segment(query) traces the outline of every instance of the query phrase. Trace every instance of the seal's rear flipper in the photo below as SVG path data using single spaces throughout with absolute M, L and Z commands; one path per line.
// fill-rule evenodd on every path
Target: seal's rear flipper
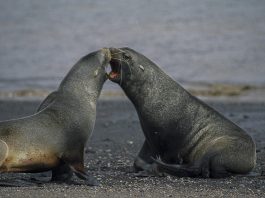
M 232 176 L 237 177 L 255 177 L 264 178 L 265 176 L 265 175 L 262 174 L 264 173 L 251 172 L 247 174 L 237 174 Z
M 75 164 L 77 165 L 70 165 L 71 170 L 75 173 L 77 177 L 85 181 L 85 185 L 86 184 L 89 186 L 99 186 L 99 183 L 98 182 L 93 176 L 89 175 L 88 174 L 85 170 L 84 166 L 79 164 Z
M 139 172 L 144 171 L 145 173 L 145 171 L 149 172 L 152 165 L 154 163 L 152 157 L 153 157 L 157 155 L 153 150 L 155 149 L 151 149 L 150 145 L 148 144 L 147 140 L 145 140 L 143 145 L 137 157 L 135 158 L 133 166 L 135 172 Z
M 139 157 L 136 157 L 136 158 L 133 165 L 134 172 L 138 173 L 139 172 L 145 171 L 149 171 L 153 163 L 149 163 L 145 161 Z

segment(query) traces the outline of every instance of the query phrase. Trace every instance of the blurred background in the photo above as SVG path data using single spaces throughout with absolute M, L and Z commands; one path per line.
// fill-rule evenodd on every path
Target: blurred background
M 250 90 L 260 90 L 260 93 L 264 93 L 265 79 L 265 1 L 257 0 L 199 0 L 151 0 L 136 0 L 132 1 L 122 0 L 102 0 L 98 1 L 80 0 L 71 1 L 63 0 L 25 0 L 21 1 L 15 0 L 0 0 L 0 92 L 20 95 L 46 93 L 57 88 L 60 82 L 74 64 L 83 56 L 102 47 L 120 47 L 127 46 L 142 53 L 155 62 L 167 73 L 183 85 L 198 95 L 237 95 Z M 109 92 L 119 90 L 117 86 L 108 81 L 104 87 Z
M 248 132 L 257 143 L 257 164 L 255 172 L 265 174 L 265 31 L 265 0 L 0 0 L 0 120 L 12 119 L 32 114 L 47 94 L 57 88 L 63 78 L 77 61 L 86 54 L 104 47 L 130 47 L 142 53 L 156 63 L 168 74 L 195 95 L 198 96 Z M 233 177 L 223 180 L 213 180 L 165 177 L 165 179 L 152 177 L 139 179 L 130 174 L 134 156 L 138 153 L 144 139 L 136 112 L 133 107 L 125 98 L 118 85 L 107 80 L 98 105 L 98 115 L 94 134 L 85 152 L 86 163 L 103 185 L 97 189 L 78 186 L 50 185 L 39 188 L 0 188 L 0 196 L 21 197 L 21 193 L 26 197 L 83 197 L 87 195 L 102 197 L 150 196 L 155 197 L 205 197 L 209 196 L 230 197 L 265 197 L 265 177 Z M 30 175 L 1 174 L 0 179 L 25 178 Z

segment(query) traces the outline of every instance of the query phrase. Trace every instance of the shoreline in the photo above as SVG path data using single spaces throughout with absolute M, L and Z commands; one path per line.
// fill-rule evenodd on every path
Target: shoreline
M 181 84 L 188 92 L 204 101 L 211 101 L 242 102 L 258 102 L 260 103 L 265 102 L 265 86 L 244 85 L 240 84 L 239 85 L 233 84 L 223 84 L 217 83 L 211 84 L 203 83 L 199 84 L 187 83 L 185 84 Z M 23 100 L 27 101 L 42 100 L 50 93 L 54 90 L 51 89 L 29 88 L 28 89 L 4 90 L 0 91 L 0 100 Z M 127 98 L 123 91 L 118 87 L 113 88 L 115 89 L 109 89 L 103 88 L 99 100 L 114 100 L 127 99 Z

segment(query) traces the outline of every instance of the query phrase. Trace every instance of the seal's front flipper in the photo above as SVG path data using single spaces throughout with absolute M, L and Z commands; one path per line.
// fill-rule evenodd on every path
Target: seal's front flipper
M 159 172 L 157 168 L 157 164 L 156 163 L 152 163 L 150 164 L 146 162 L 139 157 L 138 157 L 135 159 L 134 166 L 135 171 L 134 176 L 139 177 L 157 176 L 165 176 Z
M 53 182 L 60 183 L 69 183 L 71 180 L 73 175 L 73 171 L 71 169 L 68 164 L 63 163 L 63 164 L 57 167 L 52 170 L 52 177 L 51 181 Z
M 139 157 L 136 157 L 136 158 L 133 165 L 134 170 L 137 174 L 137 172 L 146 171 L 150 169 L 150 166 L 153 164 L 148 163 Z
M 197 177 L 201 175 L 202 175 L 205 177 L 209 177 L 209 170 L 207 167 L 203 168 L 204 169 L 198 167 L 192 166 L 183 165 L 173 164 L 167 164 L 163 162 L 159 159 L 154 159 L 153 157 L 154 162 L 158 165 L 158 171 L 168 173 L 168 174 L 180 177 Z
M 99 186 L 99 184 L 97 180 L 92 176 L 88 174 L 85 170 L 84 166 L 81 164 L 73 164 L 75 165 L 70 165 L 71 170 L 75 173 L 77 177 L 85 181 L 85 184 L 89 186 Z
M 133 165 L 135 173 L 136 172 L 147 171 L 147 173 L 150 169 L 150 165 L 151 167 L 153 163 L 153 159 L 152 159 L 155 155 L 154 151 L 153 153 L 147 141 L 145 139 L 145 141 L 138 155 L 135 160 Z
M 34 182 L 39 184 L 51 182 L 50 181 L 51 176 L 50 178 L 50 172 L 44 172 L 42 173 L 34 174 L 30 179 L 31 182 Z
M 73 172 L 69 166 L 69 165 L 63 162 L 60 165 L 52 169 L 51 175 L 50 172 L 42 173 L 35 174 L 34 177 L 32 177 L 30 178 L 31 182 L 39 184 L 53 183 L 57 183 L 59 184 L 63 183 L 70 184 L 74 184 L 74 182 L 72 180 Z
M 40 186 L 40 185 L 44 183 L 43 182 L 35 181 L 28 179 L 14 179 L 16 180 L 11 179 L 7 179 L 5 180 L 1 180 L 0 182 L 0 186 L 7 187 L 25 187 Z
M 159 172 L 158 167 L 159 166 L 155 163 L 152 163 L 150 164 L 146 162 L 139 157 L 137 157 L 134 163 L 134 167 L 137 167 L 138 169 L 139 170 L 135 169 L 135 173 L 133 173 L 134 176 L 139 177 L 146 177 L 155 176 L 159 176 L 161 177 L 166 175 L 162 172 Z

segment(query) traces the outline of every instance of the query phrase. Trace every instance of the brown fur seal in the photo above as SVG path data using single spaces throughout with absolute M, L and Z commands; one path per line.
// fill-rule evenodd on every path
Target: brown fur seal
M 97 185 L 97 181 L 87 174 L 85 170 L 83 157 L 84 149 L 86 143 L 93 130 L 96 117 L 96 104 L 103 85 L 106 79 L 105 66 L 109 63 L 110 57 L 110 52 L 106 49 L 91 53 L 79 60 L 64 79 L 55 94 L 48 96 L 42 104 L 37 113 L 33 115 L 19 119 L 0 122 L 0 172 L 38 172 L 52 170 L 52 180 L 66 182 L 72 177 L 73 173 L 85 181 L 87 185 Z
M 112 70 L 109 75 L 110 80 L 119 84 L 136 108 L 146 140 L 138 156 L 135 161 L 134 166 L 137 171 L 142 171 L 143 175 L 149 172 L 159 174 L 165 172 L 176 176 L 207 177 L 225 177 L 231 174 L 246 174 L 254 168 L 256 161 L 256 153 L 255 144 L 252 138 L 242 129 L 209 106 L 190 94 L 171 78 L 160 69 L 157 65 L 141 54 L 129 48 L 123 48 L 119 49 L 111 48 L 111 60 L 110 62 Z

